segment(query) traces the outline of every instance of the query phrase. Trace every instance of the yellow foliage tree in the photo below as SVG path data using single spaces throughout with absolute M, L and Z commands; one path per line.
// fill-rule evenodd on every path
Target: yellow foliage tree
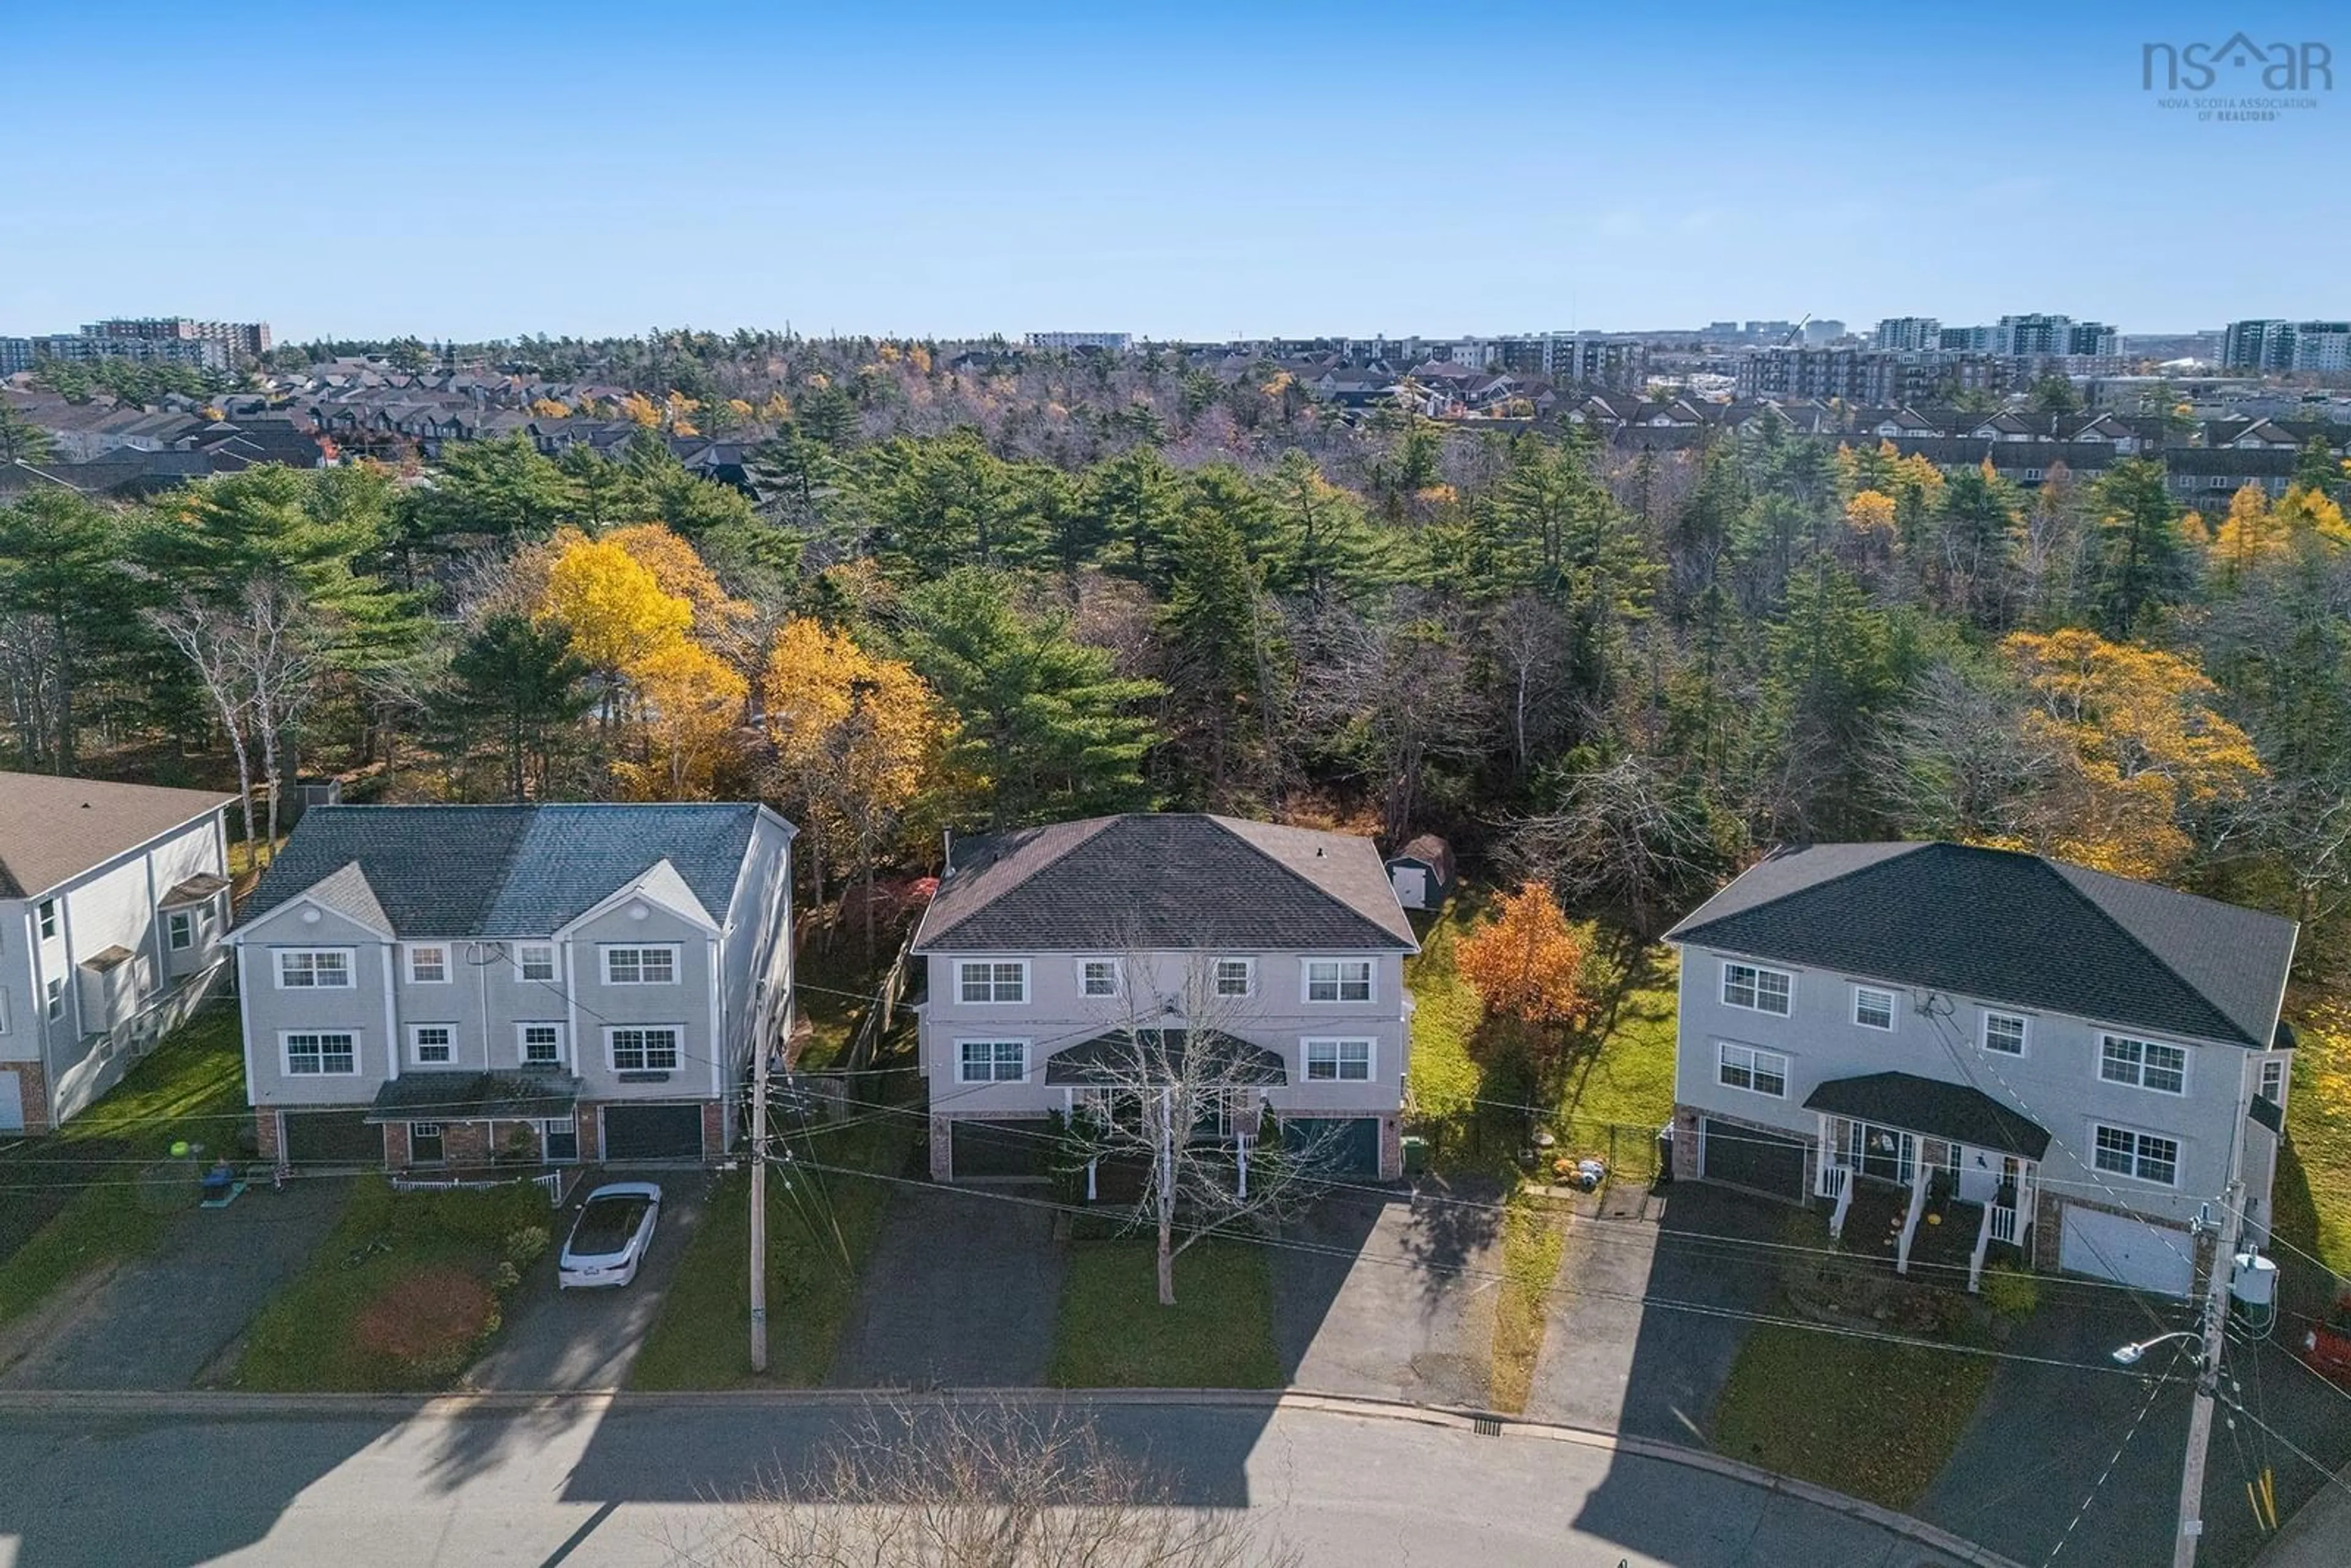
M 559 621 L 571 630 L 575 653 L 609 677 L 624 674 L 638 664 L 684 640 L 695 619 L 695 606 L 688 598 L 665 591 L 657 574 L 611 537 L 593 540 L 576 534 L 557 542 L 535 617 L 541 621 Z
M 1844 508 L 1844 520 L 1856 533 L 1865 536 L 1889 536 L 1894 532 L 1897 506 L 1892 497 L 1873 489 L 1863 489 L 1855 494 Z
M 529 405 L 530 410 L 534 414 L 546 418 L 568 418 L 572 411 L 568 404 L 559 400 L 545 397 L 540 397 L 533 400 Z
M 926 377 L 932 373 L 933 359 L 927 348 L 919 344 L 909 346 L 905 352 L 906 362 L 917 374 Z
M 2264 770 L 2247 734 L 2211 706 L 2218 688 L 2196 665 L 2174 654 L 2132 643 L 2111 643 L 2085 630 L 2065 630 L 2049 633 L 2014 632 L 2001 646 L 2032 702 L 2025 719 L 2030 735 L 2048 745 L 2063 772 L 2028 812 L 2030 847 L 2119 875 L 2158 880 L 2179 870 L 2194 843 L 2180 820 L 2183 812 L 2241 799 Z
M 663 592 L 691 603 L 694 634 L 707 641 L 722 639 L 756 612 L 752 606 L 730 596 L 691 544 L 664 524 L 647 523 L 612 528 L 601 536 L 602 540 L 622 549 L 652 573 Z
M 2308 538 L 2336 549 L 2351 544 L 2351 528 L 2339 503 L 2325 492 L 2295 485 L 2282 497 L 2273 510 L 2290 538 L 2299 541 Z
M 842 861 L 844 873 L 862 873 L 870 884 L 875 861 L 907 810 L 935 785 L 950 727 L 944 705 L 908 664 L 868 653 L 847 635 L 807 618 L 793 618 L 776 630 L 767 665 L 767 725 L 781 789 L 799 805 L 801 825 L 810 834 L 810 856 L 816 899 L 824 897 L 828 860 Z
M 663 416 L 661 408 L 642 393 L 632 392 L 621 400 L 619 406 L 622 416 L 647 429 L 659 428 Z
M 696 643 L 681 637 L 630 663 L 625 672 L 641 703 L 640 753 L 637 758 L 614 762 L 614 776 L 629 798 L 643 800 L 686 800 L 712 799 L 724 774 L 742 756 L 741 727 L 748 685 L 739 674 Z
M 1591 1006 L 1583 988 L 1584 949 L 1550 888 L 1541 882 L 1528 881 L 1514 892 L 1499 894 L 1494 911 L 1458 945 L 1457 969 L 1481 996 L 1489 1015 L 1501 1015 L 1542 1030 L 1557 1030 L 1580 1023 Z
M 778 423 L 790 420 L 793 411 L 791 403 L 781 391 L 771 392 L 759 408 L 759 415 L 764 420 Z

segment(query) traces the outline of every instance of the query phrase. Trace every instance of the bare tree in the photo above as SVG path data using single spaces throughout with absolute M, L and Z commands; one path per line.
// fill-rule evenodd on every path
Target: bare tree
M 1317 1192 L 1333 1160 L 1334 1134 L 1286 1139 L 1270 1125 L 1269 1093 L 1288 1077 L 1281 1056 L 1237 1033 L 1247 999 L 1219 993 L 1217 962 L 1206 955 L 1187 956 L 1172 995 L 1160 991 L 1163 977 L 1147 953 L 1123 959 L 1124 1018 L 1096 1040 L 1058 1053 L 1055 1061 L 1081 1088 L 1071 1123 L 1069 1158 L 1086 1168 L 1090 1198 L 1103 1165 L 1140 1170 L 1141 1192 L 1125 1215 L 1127 1228 L 1155 1234 L 1159 1302 L 1175 1304 L 1174 1260 L 1202 1239 L 1250 1224 L 1275 1222 L 1294 1213 Z
M 1391 843 L 1401 840 L 1414 816 L 1431 761 L 1474 758 L 1483 753 L 1489 712 L 1470 681 L 1466 635 L 1437 606 L 1401 594 L 1395 603 L 1364 615 L 1341 606 L 1315 615 L 1298 629 L 1303 716 L 1323 733 L 1325 745 L 1354 758 L 1382 796 L 1384 830 Z
M 1736 825 L 1717 819 L 1696 779 L 1679 778 L 1656 758 L 1634 753 L 1600 768 L 1571 775 L 1562 783 L 1558 809 L 1511 823 L 1503 853 L 1522 874 L 1554 885 L 1569 903 L 1601 900 L 1619 910 L 1644 941 L 1656 937 L 1683 905 L 1713 886 L 1736 856 Z
M 1246 1512 L 1185 1504 L 1170 1477 L 1103 1438 L 1089 1415 L 1056 1405 L 946 1400 L 917 1406 L 868 1406 L 861 1422 L 825 1448 L 803 1472 L 772 1474 L 729 1510 L 713 1539 L 684 1551 L 672 1542 L 672 1562 L 699 1568 L 1289 1568 L 1301 1559 L 1277 1541 L 1260 1541 Z
M 229 611 L 188 594 L 169 608 L 149 611 L 147 619 L 189 663 L 204 690 L 230 747 L 236 768 L 245 840 L 249 848 L 257 847 L 256 826 L 252 802 L 251 725 L 253 698 L 248 664 L 235 646 L 235 616 Z
M 2052 747 L 2020 721 L 2021 697 L 2003 684 L 1944 664 L 1930 668 L 1914 684 L 1907 700 L 1894 706 L 1873 739 L 1875 778 L 1886 812 L 1900 831 L 1916 836 L 1953 838 L 2032 837 L 2027 825 L 2035 806 L 2064 773 Z

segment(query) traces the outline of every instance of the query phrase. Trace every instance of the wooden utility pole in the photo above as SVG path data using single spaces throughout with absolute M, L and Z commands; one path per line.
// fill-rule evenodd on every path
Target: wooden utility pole
M 754 1374 L 764 1374 L 768 1366 L 767 1280 L 767 1208 L 766 1197 L 768 1088 L 770 1045 L 763 1029 L 756 1039 L 752 1096 L 749 1246 L 750 1362 Z
M 2173 1568 L 2193 1568 L 2203 1525 L 2200 1511 L 2214 1404 L 2229 1312 L 2234 1261 L 2241 1236 L 2244 1187 L 2242 1177 L 2244 1124 L 2249 1110 L 2250 1069 L 2241 1071 L 2236 1121 L 2231 1132 L 2228 1184 L 2224 1190 L 2214 1252 L 2203 1303 L 2199 1369 L 2191 1411 L 2179 1497 Z

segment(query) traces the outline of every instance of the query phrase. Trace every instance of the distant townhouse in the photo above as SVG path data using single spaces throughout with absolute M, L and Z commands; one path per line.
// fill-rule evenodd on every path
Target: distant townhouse
M 790 825 L 757 804 L 595 804 L 484 807 L 324 807 L 308 810 L 254 894 L 233 941 L 242 1007 L 247 1092 L 264 1156 L 294 1166 L 466 1166 L 502 1157 L 550 1162 L 710 1161 L 734 1145 L 740 1092 L 755 1051 L 778 1051 L 790 1019 Z
M 1392 1178 L 1401 1173 L 1400 1113 L 1410 1050 L 1410 1009 L 1401 966 L 1418 946 L 1386 867 L 1368 839 L 1208 815 L 1169 813 L 1104 817 L 954 841 L 948 867 L 911 944 L 927 971 L 927 997 L 919 1006 L 920 1059 L 929 1094 L 931 1173 L 939 1181 L 1037 1176 L 1044 1172 L 1050 1117 L 1109 1095 L 1102 1070 L 1140 1030 L 1181 1032 L 1177 1046 L 1238 1053 L 1251 1061 L 1257 1088 L 1247 1103 L 1229 1105 L 1198 1136 L 1223 1143 L 1261 1135 L 1266 1113 L 1361 1176 Z
M 2265 1238 L 2294 1041 L 2279 1016 L 2297 931 L 2292 921 L 2023 853 L 1942 843 L 1824 844 L 1772 852 L 1667 933 L 1682 955 L 1674 1147 L 1677 1172 L 1830 1209 L 1834 1230 L 1866 1208 L 1873 1239 L 1898 1228 L 1897 1262 L 1926 1243 L 1920 1222 L 1930 1194 L 1941 1193 L 1939 1241 L 1975 1277 L 1993 1243 L 2014 1247 L 2032 1264 L 2184 1296 L 2210 1258 L 2210 1217 L 2239 1180 L 2251 1237 Z
M 0 773 L 0 1133 L 48 1131 L 61 1125 L 115 1083 L 135 1061 L 204 999 L 225 969 L 221 943 L 230 918 L 224 810 L 233 798 L 215 792 L 110 783 L 33 774 Z

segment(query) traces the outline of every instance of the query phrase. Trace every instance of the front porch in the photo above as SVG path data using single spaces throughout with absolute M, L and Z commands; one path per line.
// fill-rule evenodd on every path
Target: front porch
M 1818 1117 L 1814 1196 L 1830 1204 L 1830 1235 L 1847 1249 L 1886 1256 L 1896 1273 L 1908 1274 L 1916 1267 L 1965 1273 L 1969 1291 L 1976 1291 L 1995 1246 L 2023 1251 L 2034 1211 L 2039 1162 L 2049 1142 L 2046 1130 L 1974 1088 L 1898 1073 L 1881 1073 L 1823 1082 L 1804 1103 Z

